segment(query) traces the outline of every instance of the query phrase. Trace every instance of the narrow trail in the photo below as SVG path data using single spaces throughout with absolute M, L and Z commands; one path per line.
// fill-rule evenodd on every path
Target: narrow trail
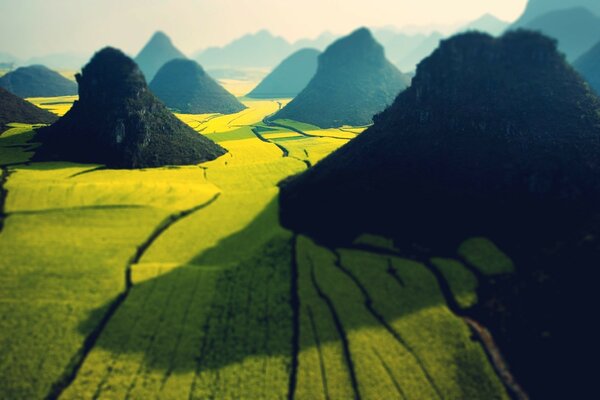
M 319 364 L 321 375 L 321 379 L 323 388 L 323 392 L 326 400 L 330 399 L 327 380 L 326 370 L 324 358 L 321 347 L 321 341 L 316 326 L 313 315 L 312 310 L 309 306 L 306 306 L 306 311 L 311 327 L 311 331 L 314 338 L 319 360 Z
M 147 206 L 133 204 L 129 205 L 130 204 L 114 204 L 112 205 L 109 204 L 105 205 L 87 205 L 66 207 L 54 208 L 47 208 L 32 210 L 27 210 L 13 211 L 5 214 L 6 216 L 13 215 L 36 215 L 48 213 L 59 212 L 65 212 L 77 210 L 101 210 L 124 209 L 131 209 L 144 208 Z
M 273 127 L 277 127 L 289 130 L 297 133 L 304 137 L 313 138 L 322 138 L 335 139 L 347 141 L 352 140 L 347 137 L 336 136 L 332 135 L 324 135 L 310 134 L 292 126 L 274 122 L 269 119 L 272 115 L 264 118 L 263 122 L 266 126 Z
M 132 266 L 139 263 L 144 254 L 157 239 L 171 226 L 186 217 L 204 208 L 209 206 L 217 200 L 221 193 L 218 193 L 208 201 L 189 209 L 174 213 L 165 218 L 141 244 L 137 248 L 135 252 L 128 261 L 125 270 L 125 289 L 110 305 L 100 321 L 85 339 L 81 348 L 73 356 L 67 366 L 63 374 L 52 386 L 46 398 L 48 400 L 58 399 L 65 390 L 73 383 L 77 376 L 87 357 L 95 346 L 99 338 L 111 319 L 119 308 L 127 298 L 133 285 L 131 276 L 132 272 Z
M 293 400 L 297 384 L 298 359 L 300 350 L 300 303 L 298 285 L 298 276 L 297 245 L 298 235 L 294 234 L 291 241 L 291 276 L 290 289 L 291 293 L 290 298 L 290 303 L 292 310 L 292 335 L 291 342 L 292 354 L 291 365 L 288 388 L 288 400 Z
M 518 383 L 512 374 L 507 364 L 490 331 L 468 314 L 467 310 L 462 309 L 458 304 L 452 292 L 448 283 L 439 269 L 432 264 L 429 259 L 415 256 L 408 257 L 395 250 L 387 249 L 369 245 L 354 245 L 346 250 L 357 250 L 374 253 L 384 256 L 388 256 L 413 260 L 425 266 L 434 276 L 449 309 L 452 313 L 463 320 L 469 327 L 475 336 L 477 340 L 482 346 L 490 362 L 496 373 L 512 398 L 519 400 L 528 400 L 529 396 Z M 474 275 L 479 279 L 483 279 L 483 275 L 474 266 L 467 266 L 468 269 L 478 271 Z
M 425 365 L 412 347 L 388 322 L 385 318 L 375 307 L 372 299 L 366 288 L 358 278 L 347 268 L 341 263 L 341 256 L 339 252 L 333 249 L 329 249 L 335 256 L 335 260 L 334 265 L 356 285 L 362 294 L 364 299 L 364 304 L 369 312 L 388 332 L 403 347 L 407 350 L 418 364 L 426 379 L 429 384 L 435 392 L 439 399 L 443 399 L 444 397 Z
M 100 166 L 92 168 L 82 171 L 75 173 L 69 176 L 68 179 L 74 178 L 79 176 L 95 172 L 109 169 L 105 166 L 104 165 Z
M 311 258 L 309 259 L 310 265 L 310 277 L 313 285 L 318 295 L 324 302 L 327 306 L 331 314 L 339 336 L 341 341 L 344 356 L 349 372 L 352 387 L 355 394 L 355 400 L 359 400 L 361 399 L 357 378 L 348 340 L 339 316 L 332 301 L 322 290 L 318 284 L 314 270 L 314 264 Z
M 262 121 L 263 124 L 270 127 L 276 127 L 286 129 L 297 133 L 304 137 L 315 138 L 325 138 L 338 139 L 347 141 L 351 139 L 344 137 L 321 135 L 310 134 L 303 131 L 297 128 L 287 125 L 271 121 L 271 119 L 276 113 L 282 109 L 282 102 L 277 102 L 278 106 L 278 110 L 264 117 Z
M 0 170 L 0 228 L 0 232 L 2 232 L 4 225 L 4 221 L 7 216 L 5 209 L 5 205 L 8 192 L 5 186 L 11 173 L 7 167 L 2 167 Z
M 307 159 L 303 159 L 295 156 L 291 156 L 288 149 L 276 142 L 266 138 L 259 132 L 258 127 L 254 126 L 250 129 L 256 137 L 263 142 L 271 144 L 277 147 L 282 153 L 282 157 L 288 157 L 300 161 L 306 165 L 307 169 L 312 167 L 312 163 Z M 278 102 L 280 108 L 282 104 Z M 272 115 L 275 113 L 271 114 Z

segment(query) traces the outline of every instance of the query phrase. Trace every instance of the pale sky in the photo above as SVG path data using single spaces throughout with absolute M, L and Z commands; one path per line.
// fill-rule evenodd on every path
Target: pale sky
M 452 25 L 473 20 L 486 13 L 490 13 L 506 21 L 513 21 L 523 12 L 527 0 L 0 0 L 0 52 L 7 52 L 21 58 L 64 52 L 90 53 L 106 45 L 115 46 L 135 55 L 155 30 L 163 30 L 172 38 L 176 46 L 188 54 L 209 46 L 222 45 L 244 34 L 266 29 L 291 41 L 306 37 L 315 37 L 326 30 L 339 34 L 345 34 L 360 26 L 378 27 L 393 26 L 400 28 L 407 26 Z

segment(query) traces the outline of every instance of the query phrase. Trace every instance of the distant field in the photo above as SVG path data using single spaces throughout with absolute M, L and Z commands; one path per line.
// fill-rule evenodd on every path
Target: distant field
M 456 257 L 417 262 L 404 259 L 388 239 L 365 234 L 348 248 L 328 249 L 282 228 L 278 220 L 277 182 L 314 164 L 364 130 L 365 126 L 326 130 L 292 121 L 263 121 L 282 106 L 274 101 L 243 101 L 249 108 L 235 115 L 176 115 L 183 121 L 225 147 L 230 152 L 219 159 L 197 166 L 135 170 L 108 170 L 102 166 L 67 163 L 28 163 L 35 148 L 31 126 L 16 124 L 0 136 L 0 165 L 6 191 L 0 240 L 0 398 L 15 399 L 59 398 L 68 399 L 108 398 L 223 399 L 393 399 L 397 398 L 504 399 L 509 397 L 479 342 L 473 340 L 469 325 L 448 306 L 448 300 L 466 308 L 476 303 L 477 277 L 460 260 L 466 260 L 482 274 L 511 273 L 512 261 L 491 243 L 481 238 L 470 239 L 457 250 Z M 75 98 L 28 99 L 46 109 L 63 114 Z M 448 284 L 450 294 L 441 291 L 438 276 Z

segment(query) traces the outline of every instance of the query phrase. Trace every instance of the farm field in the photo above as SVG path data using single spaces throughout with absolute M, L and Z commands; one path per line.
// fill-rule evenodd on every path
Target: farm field
M 463 317 L 454 311 L 454 303 L 465 309 L 477 303 L 477 276 L 510 273 L 513 269 L 510 259 L 491 243 L 479 237 L 463 242 L 453 259 L 407 260 L 389 239 L 366 235 L 355 241 L 355 247 L 329 249 L 279 226 L 277 182 L 313 165 L 366 128 L 357 126 L 326 130 L 289 120 L 268 120 L 287 100 L 242 100 L 248 108 L 234 115 L 176 115 L 183 121 L 226 148 L 229 154 L 201 165 L 133 170 L 109 170 L 100 165 L 29 161 L 36 147 L 30 125 L 14 124 L 0 136 L 1 197 L 0 266 L 0 398 L 214 399 L 426 399 L 508 399 L 508 394 L 485 350 Z M 30 99 L 34 104 L 63 115 L 75 98 Z

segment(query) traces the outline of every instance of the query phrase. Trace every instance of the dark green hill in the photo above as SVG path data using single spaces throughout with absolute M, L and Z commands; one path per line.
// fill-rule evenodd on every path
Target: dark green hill
M 517 275 L 483 281 L 478 291 L 480 305 L 470 312 L 491 329 L 517 378 L 534 398 L 576 398 L 594 383 L 581 378 L 582 368 L 571 368 L 592 340 L 586 316 L 595 312 L 590 297 L 600 259 L 600 185 L 600 100 L 558 52 L 554 41 L 539 34 L 519 30 L 495 39 L 485 34 L 467 33 L 442 42 L 439 48 L 420 64 L 410 87 L 398 96 L 393 105 L 375 118 L 374 126 L 304 173 L 281 183 L 281 221 L 286 227 L 330 243 L 348 242 L 361 232 L 380 234 L 395 238 L 396 246 L 426 260 L 434 254 L 455 254 L 459 243 L 469 236 L 488 236 L 512 257 L 517 269 Z
M 597 94 L 600 94 L 600 41 L 596 45 L 578 59 L 574 64 L 575 69 L 584 77 Z
M 79 84 L 79 99 L 67 113 L 51 126 L 40 129 L 35 139 L 43 143 L 34 157 L 39 160 L 56 160 L 98 163 L 117 168 L 137 168 L 192 164 L 214 159 L 225 153 L 224 149 L 198 133 L 175 117 L 149 90 L 142 74 L 135 62 L 117 49 L 105 48 L 94 55 L 92 59 L 76 77 Z
M 170 108 L 178 112 L 192 114 L 215 113 L 228 114 L 238 112 L 246 108 L 237 98 L 227 91 L 208 75 L 199 64 L 192 60 L 182 59 L 176 59 L 168 62 L 160 69 L 150 84 L 150 90 Z
M 286 106 L 273 117 L 273 119 L 291 119 L 316 125 L 324 128 L 346 125 L 365 125 L 371 123 L 373 115 L 385 109 L 406 86 L 405 79 L 400 71 L 385 58 L 383 47 L 376 42 L 368 29 L 362 28 L 330 45 L 319 57 L 317 72 L 304 90 Z
M 149 41 L 135 58 L 135 61 L 143 73 L 147 82 L 150 82 L 154 77 L 158 70 L 167 62 L 174 59 L 187 58 L 184 54 L 174 46 L 170 38 L 164 33 L 160 31 L 156 31 Z
M 558 40 L 559 50 L 565 53 L 569 61 L 573 62 L 600 40 L 600 17 L 584 7 L 577 7 L 549 12 L 538 17 L 524 26 L 528 29 L 538 31 L 543 33 Z
M 263 79 L 257 87 L 247 94 L 247 97 L 254 98 L 285 98 L 294 97 L 304 89 L 314 75 L 317 69 L 317 61 L 320 51 L 313 49 L 303 49 L 296 52 L 284 60 L 267 76 Z
M 77 94 L 77 87 L 76 83 L 64 77 L 58 73 L 42 65 L 34 65 L 26 67 L 21 67 L 8 73 L 0 78 L 0 86 L 18 96 L 23 98 L 32 97 L 48 97 L 72 95 Z
M 45 110 L 41 109 L 0 87 L 0 129 L 2 129 L 6 124 L 14 122 L 27 123 L 31 124 L 38 123 L 53 123 L 57 118 L 57 116 Z

